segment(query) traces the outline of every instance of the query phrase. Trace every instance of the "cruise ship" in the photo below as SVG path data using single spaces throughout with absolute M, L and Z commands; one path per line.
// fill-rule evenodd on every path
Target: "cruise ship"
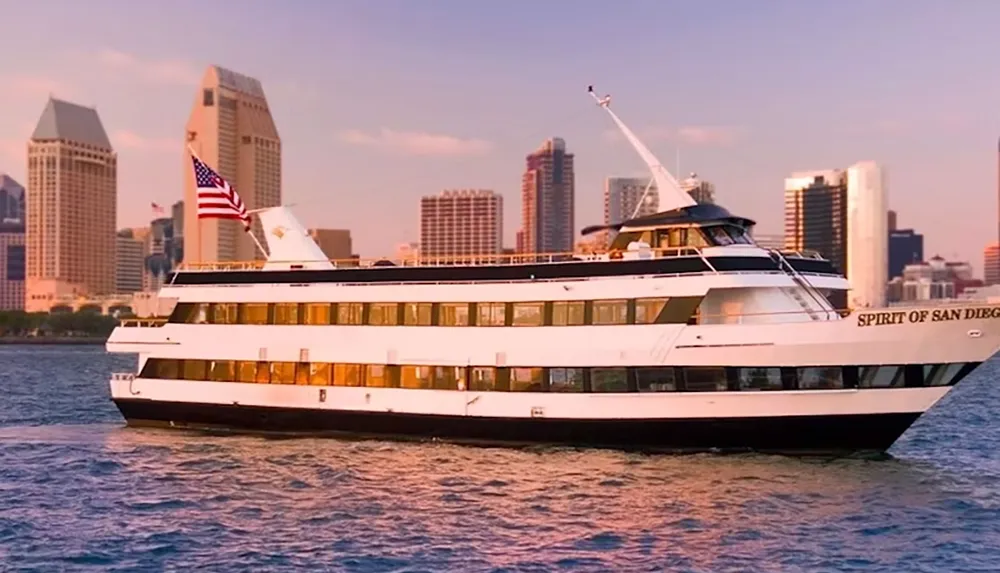
M 110 335 L 107 350 L 139 355 L 137 371 L 112 375 L 111 397 L 129 425 L 197 430 L 435 440 L 487 445 L 558 445 L 665 451 L 757 451 L 795 454 L 885 451 L 928 409 L 1000 347 L 1000 305 L 978 305 L 846 310 L 830 304 L 849 289 L 848 281 L 819 255 L 763 249 L 752 240 L 753 221 L 712 204 L 697 204 L 610 107 L 610 98 L 591 94 L 648 166 L 663 212 L 584 230 L 613 233 L 608 252 L 588 255 L 548 254 L 362 261 L 328 261 L 287 206 L 259 211 L 267 245 L 265 261 L 188 264 L 172 274 L 158 295 L 177 302 L 167 319 L 125 321 Z M 227 183 L 194 158 L 199 180 L 218 187 L 224 204 L 205 206 L 203 215 L 246 219 L 245 210 Z

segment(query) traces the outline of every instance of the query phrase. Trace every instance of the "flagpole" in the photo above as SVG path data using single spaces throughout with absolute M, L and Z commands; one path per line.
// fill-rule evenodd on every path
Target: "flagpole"
M 265 261 L 267 260 L 268 254 L 259 240 L 253 232 L 252 227 L 252 217 L 250 220 L 250 226 L 245 228 L 245 233 L 250 236 L 258 250 L 263 256 Z M 198 240 L 199 260 L 201 260 L 202 254 L 201 250 L 202 238 L 201 218 L 198 219 L 199 227 Z M 195 152 L 189 142 L 188 149 L 192 156 L 196 157 L 201 161 L 200 154 Z M 190 139 L 194 139 L 197 135 L 193 132 L 189 132 Z M 259 211 L 260 210 L 249 212 L 248 214 Z
M 194 209 L 196 224 L 198 229 L 197 236 L 198 263 L 204 263 L 203 257 L 202 238 L 204 229 L 202 219 L 197 216 L 198 212 L 198 201 L 197 182 L 195 182 Z M 189 142 L 197 140 L 197 131 L 187 131 L 188 143 L 187 148 L 192 157 L 200 157 L 200 154 L 196 153 Z M 202 143 L 198 139 L 199 149 Z

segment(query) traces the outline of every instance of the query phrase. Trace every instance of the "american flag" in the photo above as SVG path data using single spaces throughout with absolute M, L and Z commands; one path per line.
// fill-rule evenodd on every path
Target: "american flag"
M 251 220 L 246 208 L 235 189 L 223 178 L 199 159 L 196 155 L 192 154 L 198 197 L 198 219 L 209 218 L 239 219 L 243 222 L 245 232 L 250 230 Z

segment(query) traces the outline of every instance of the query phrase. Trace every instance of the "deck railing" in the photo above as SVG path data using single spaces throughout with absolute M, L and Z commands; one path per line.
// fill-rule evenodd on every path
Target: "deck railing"
M 161 327 L 168 322 L 168 318 L 127 318 L 121 320 L 119 326 L 124 327 Z
M 703 256 L 703 248 L 693 247 L 676 247 L 672 248 L 651 248 L 643 250 L 607 250 L 588 253 L 565 252 L 559 253 L 537 253 L 491 254 L 447 256 L 428 256 L 424 255 L 402 258 L 332 259 L 328 261 L 337 269 L 412 266 L 477 266 L 500 265 L 548 264 L 588 261 L 609 261 L 632 260 L 642 257 L 657 258 L 696 257 Z M 178 270 L 185 272 L 199 271 L 206 272 L 262 270 L 266 263 L 292 267 L 299 265 L 304 267 L 321 261 L 230 261 L 183 263 Z M 823 260 L 819 253 L 809 251 L 803 252 L 781 251 L 786 258 L 814 259 Z

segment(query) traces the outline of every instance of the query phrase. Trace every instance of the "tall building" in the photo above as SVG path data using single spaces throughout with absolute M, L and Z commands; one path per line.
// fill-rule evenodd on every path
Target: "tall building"
M 629 177 L 610 177 L 605 180 L 604 199 L 604 223 L 608 225 L 625 221 L 631 218 L 654 214 L 658 212 L 659 198 L 656 185 L 647 178 Z M 595 240 L 598 247 L 607 247 L 617 234 L 610 231 Z M 649 188 L 647 193 L 647 184 Z
M 923 235 L 918 233 L 913 229 L 890 229 L 888 233 L 888 278 L 891 279 L 902 275 L 904 268 L 908 265 L 922 262 L 924 257 L 923 242 Z
M 889 210 L 887 213 L 887 219 L 888 229 L 890 233 L 896 230 L 898 221 L 897 212 L 893 210 Z
M 182 238 L 176 236 L 174 229 L 175 219 L 171 217 L 160 217 L 150 222 L 148 229 L 136 230 L 136 237 L 142 237 L 144 244 L 144 263 L 143 286 L 142 291 L 158 291 L 171 271 L 177 268 L 183 257 L 183 251 Z
M 43 299 L 67 291 L 97 295 L 112 293 L 115 289 L 115 254 L 117 187 L 117 158 L 96 110 L 60 100 L 50 98 L 28 143 L 28 173 L 26 221 L 27 270 L 26 296 Z
M 22 222 L 0 222 L 0 310 L 22 310 L 25 306 L 25 281 L 26 275 L 25 228 Z
M 715 186 L 710 182 L 699 179 L 696 173 L 691 172 L 689 177 L 679 182 L 681 189 L 687 192 L 698 204 L 715 204 Z
M 785 180 L 784 212 L 785 226 L 784 233 L 786 250 L 794 251 L 814 250 L 831 261 L 836 268 L 842 272 L 847 273 L 847 181 L 843 170 L 827 170 L 825 171 L 797 172 Z
M 560 138 L 553 138 L 544 142 L 540 148 L 526 157 L 526 170 L 522 178 L 522 222 L 520 244 L 520 253 L 569 253 L 574 247 L 575 211 L 574 155 L 566 152 L 566 142 Z
M 217 66 L 210 66 L 205 73 L 187 124 L 187 143 L 203 160 L 236 188 L 248 210 L 281 205 L 281 141 L 270 111 L 261 83 L 257 80 Z M 183 169 L 185 185 L 183 222 L 184 255 L 186 262 L 248 260 L 261 257 L 251 239 L 244 236 L 241 222 L 234 220 L 197 218 L 197 193 L 190 156 L 185 152 Z M 264 238 L 258 217 L 253 217 L 253 231 L 263 244 Z
M 850 308 L 880 308 L 886 306 L 886 290 L 888 282 L 888 223 L 887 194 L 884 170 L 873 161 L 862 161 L 847 168 L 847 277 L 850 283 L 849 304 Z
M 984 281 L 986 285 L 993 285 L 1000 284 L 1000 243 L 994 243 L 987 246 L 984 250 Z
M 132 229 L 123 229 L 118 232 L 116 238 L 116 265 L 115 292 L 121 294 L 128 294 L 142 291 L 145 268 L 144 243 L 143 239 L 135 236 Z
M 454 257 L 480 255 L 496 255 L 502 252 L 503 209 L 502 196 L 490 190 L 447 190 L 439 194 L 422 197 L 420 207 L 420 233 L 419 248 L 421 257 Z
M 349 230 L 341 229 L 309 229 L 308 234 L 317 244 L 329 260 L 340 261 L 346 261 L 352 257 L 353 251 L 351 234 Z
M 19 221 L 24 222 L 25 218 L 25 188 L 6 174 L 0 174 L 0 223 L 7 221 Z

